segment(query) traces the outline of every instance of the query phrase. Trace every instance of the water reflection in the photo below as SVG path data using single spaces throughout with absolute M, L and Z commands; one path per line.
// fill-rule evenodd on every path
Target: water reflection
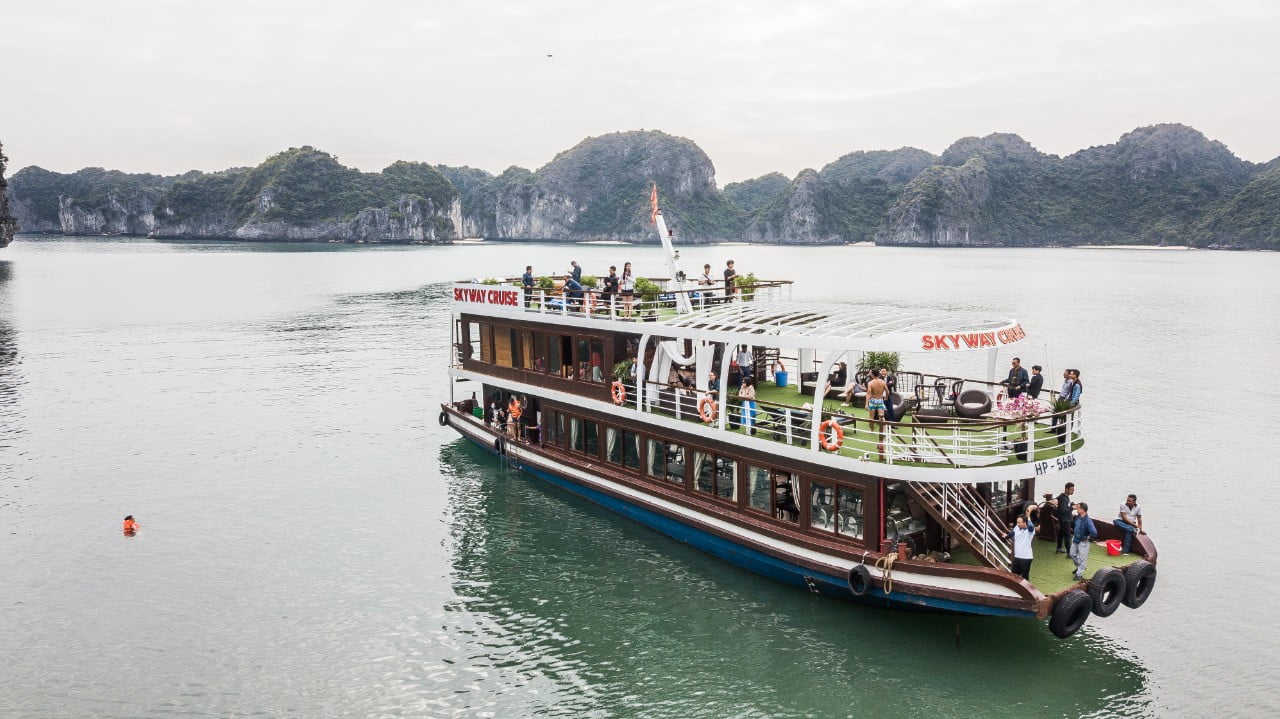
M 1054 639 L 1038 622 L 966 618 L 886 611 L 815 597 L 740 571 L 513 470 L 461 439 L 442 448 L 440 458 L 449 493 L 455 602 L 451 609 L 489 616 L 501 630 L 470 639 L 483 655 L 471 661 L 513 667 L 523 674 L 549 680 L 558 690 L 554 706 L 565 713 L 640 714 L 648 716 L 778 716 L 951 715 L 980 716 L 1146 712 L 1149 708 L 1146 669 L 1122 651 L 1088 630 L 1067 643 Z M 515 698 L 494 698 L 529 710 Z
M 14 271 L 12 261 L 0 260 L 0 477 L 18 477 L 16 442 L 25 433 L 20 401 L 20 389 L 24 381 L 21 375 L 18 349 L 17 332 L 12 319 L 12 293 L 11 288 Z M 0 489 L 0 505 L 7 504 L 4 498 L 7 493 L 5 489 Z

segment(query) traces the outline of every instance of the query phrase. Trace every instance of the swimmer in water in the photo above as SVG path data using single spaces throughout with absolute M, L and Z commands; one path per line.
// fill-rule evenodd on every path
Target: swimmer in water
M 134 519 L 133 515 L 128 515 L 124 518 L 123 527 L 123 531 L 126 536 L 133 536 L 136 532 L 136 531 L 140 526 Z

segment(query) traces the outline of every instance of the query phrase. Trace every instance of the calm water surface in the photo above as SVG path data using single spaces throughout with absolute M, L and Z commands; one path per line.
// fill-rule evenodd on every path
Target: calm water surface
M 435 423 L 439 401 L 447 399 L 448 283 L 463 276 L 559 270 L 576 258 L 592 273 L 631 259 L 641 273 L 661 273 L 655 248 L 537 245 L 369 248 L 19 238 L 0 260 L 0 716 L 553 716 L 620 717 L 1259 716 L 1279 713 L 1280 637 L 1269 593 L 1280 581 L 1267 526 L 1280 494 L 1273 453 L 1280 400 L 1280 254 L 1139 251 L 716 247 L 684 249 L 688 267 L 735 258 L 740 270 L 801 280 L 796 297 L 994 311 L 1018 317 L 1030 333 L 1020 352 L 1025 364 L 1082 368 L 1090 443 L 1084 466 L 1071 471 L 1081 496 L 1107 517 L 1128 491 L 1138 493 L 1161 554 L 1159 587 L 1144 608 L 1093 621 L 1071 641 L 1054 640 L 1041 623 L 907 614 L 843 604 L 755 578 L 504 467 Z M 119 520 L 130 512 L 144 525 L 135 539 L 121 537 Z M 985 373 L 977 357 L 965 371 Z

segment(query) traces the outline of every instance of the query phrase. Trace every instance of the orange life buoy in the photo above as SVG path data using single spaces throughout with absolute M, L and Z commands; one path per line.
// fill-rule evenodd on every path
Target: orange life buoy
M 622 405 L 626 398 L 626 391 L 622 381 L 615 381 L 612 385 L 612 397 L 615 405 Z
M 714 421 L 717 415 L 718 409 L 717 403 L 711 395 L 707 395 L 699 402 L 699 414 L 702 420 L 706 423 L 710 423 Z
M 834 419 L 829 419 L 820 424 L 820 430 L 819 441 L 823 449 L 832 452 L 837 452 L 842 445 L 844 436 L 844 431 L 841 425 L 837 423 Z M 833 437 L 828 440 L 828 431 L 830 430 Z

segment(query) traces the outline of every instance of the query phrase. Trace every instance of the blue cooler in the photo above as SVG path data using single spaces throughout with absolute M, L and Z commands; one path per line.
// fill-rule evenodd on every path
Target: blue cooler
M 788 373 L 785 371 L 778 371 L 774 373 L 776 386 L 780 388 L 784 388 L 788 386 Z

